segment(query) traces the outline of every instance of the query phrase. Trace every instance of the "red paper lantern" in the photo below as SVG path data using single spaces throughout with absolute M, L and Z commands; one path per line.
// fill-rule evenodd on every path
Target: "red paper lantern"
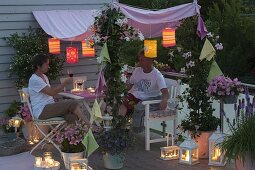
M 176 45 L 175 30 L 176 29 L 169 28 L 165 28 L 162 32 L 163 41 L 162 42 L 163 47 L 171 47 Z
M 94 47 L 90 47 L 90 44 L 88 44 L 84 41 L 82 41 L 82 56 L 91 57 L 95 57 L 95 51 Z
M 50 38 L 48 39 L 49 53 L 56 54 L 60 54 L 60 40 L 56 38 Z
M 76 47 L 67 47 L 66 50 L 66 62 L 69 63 L 77 63 L 78 61 L 78 48 Z

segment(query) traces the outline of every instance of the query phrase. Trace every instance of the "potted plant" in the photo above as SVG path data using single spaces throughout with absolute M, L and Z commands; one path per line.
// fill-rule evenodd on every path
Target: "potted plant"
M 83 158 L 84 156 L 85 147 L 84 146 L 82 143 L 82 141 L 87 132 L 88 132 L 89 128 L 85 123 L 86 122 L 78 121 L 74 124 L 71 124 L 67 125 L 60 131 L 56 133 L 56 137 L 55 138 L 56 142 L 60 145 L 61 153 L 62 158 L 63 158 L 66 169 L 69 169 L 69 159 L 72 158 Z
M 120 169 L 124 166 L 123 165 L 125 158 L 125 153 L 127 149 L 131 146 L 132 146 L 134 138 L 133 137 L 132 133 L 127 129 L 119 129 L 115 128 L 108 131 L 105 131 L 98 136 L 97 139 L 101 149 L 103 153 L 103 157 L 104 167 L 108 169 Z
M 190 19 L 186 19 L 182 26 L 176 31 L 177 39 L 179 40 L 175 50 L 170 49 L 169 54 L 174 56 L 171 56 L 173 63 L 178 62 L 178 68 L 185 68 L 185 71 L 189 78 L 183 80 L 188 86 L 184 91 L 180 97 L 180 101 L 187 103 L 187 107 L 189 111 L 185 118 L 181 121 L 180 128 L 184 131 L 182 132 L 189 131 L 191 134 L 194 139 L 195 138 L 198 143 L 199 147 L 199 158 L 209 158 L 208 152 L 209 148 L 208 139 L 211 133 L 216 129 L 220 122 L 220 120 L 213 115 L 212 102 L 207 94 L 207 89 L 208 85 L 207 80 L 208 75 L 212 61 L 202 60 L 199 59 L 202 48 L 204 43 L 196 34 L 196 28 L 195 26 L 197 21 L 194 17 Z M 210 33 L 207 36 L 208 39 L 212 38 Z M 181 107 L 182 105 L 178 106 Z
M 208 96 L 212 97 L 219 100 L 223 100 L 224 103 L 229 104 L 236 103 L 237 101 L 238 94 L 244 91 L 243 87 L 241 86 L 241 82 L 236 78 L 232 80 L 231 78 L 223 76 L 218 76 L 214 78 L 210 83 L 207 90 Z
M 128 25 L 128 20 L 118 9 L 112 8 L 108 6 L 101 11 L 101 14 L 95 17 L 94 27 L 95 33 L 92 38 L 96 45 L 103 47 L 106 43 L 108 49 L 109 59 L 101 58 L 101 56 L 97 57 L 97 62 L 101 65 L 101 69 L 103 70 L 106 83 L 107 87 L 104 92 L 105 96 L 106 109 L 105 112 L 113 117 L 112 124 L 113 128 L 108 132 L 103 133 L 100 138 L 106 138 L 111 135 L 111 140 L 103 140 L 104 144 L 104 147 L 107 151 L 104 156 L 104 158 L 111 153 L 115 153 L 126 148 L 125 140 L 127 140 L 127 130 L 125 129 L 127 121 L 124 119 L 118 117 L 119 106 L 122 102 L 123 97 L 127 91 L 125 82 L 126 78 L 124 72 L 125 71 L 124 66 L 125 64 L 121 58 L 121 52 L 125 44 L 130 42 L 134 40 L 143 40 L 143 35 L 139 30 L 132 27 Z M 125 146 L 116 146 L 110 147 L 115 143 L 111 143 L 117 139 L 117 144 L 121 145 L 120 141 L 124 141 Z M 110 146 L 106 149 L 105 146 Z M 123 135 L 124 139 L 121 139 Z
M 252 102 L 250 99 L 249 94 L 246 94 L 246 102 L 244 99 L 240 100 L 239 99 L 238 107 L 236 103 L 235 106 L 235 116 L 233 120 L 231 122 L 229 118 L 227 118 L 227 117 L 225 113 L 224 112 L 224 116 L 226 119 L 228 124 L 231 131 L 231 134 L 226 137 L 223 142 L 221 146 L 227 160 L 235 159 L 236 161 L 236 165 L 238 170 L 242 170 L 255 169 L 255 137 L 254 133 L 255 127 L 255 116 L 254 111 L 255 103 L 255 99 L 254 97 Z

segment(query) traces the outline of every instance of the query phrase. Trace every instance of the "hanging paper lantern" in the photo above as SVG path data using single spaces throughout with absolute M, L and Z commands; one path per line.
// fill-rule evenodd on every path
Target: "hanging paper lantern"
M 176 29 L 169 28 L 165 28 L 162 32 L 163 41 L 162 42 L 163 47 L 171 47 L 176 45 L 175 30 Z
M 94 47 L 90 47 L 90 44 L 87 44 L 86 41 L 82 41 L 82 56 L 91 57 L 95 57 L 95 51 Z
M 60 54 L 60 40 L 56 38 L 50 38 L 48 39 L 49 53 L 56 54 Z
M 157 40 L 144 40 L 144 53 L 145 57 L 152 58 L 156 58 L 157 56 Z
M 77 63 L 78 61 L 78 48 L 76 47 L 67 47 L 66 50 L 66 62 L 69 63 Z

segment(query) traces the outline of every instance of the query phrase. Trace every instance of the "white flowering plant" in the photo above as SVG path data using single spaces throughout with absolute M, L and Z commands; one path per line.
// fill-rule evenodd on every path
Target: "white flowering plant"
M 107 86 L 105 93 L 105 99 L 107 106 L 112 108 L 111 112 L 114 116 L 113 125 L 115 121 L 117 116 L 118 108 L 122 101 L 122 97 L 126 94 L 127 91 L 125 82 L 127 81 L 127 77 L 126 77 L 125 73 L 127 69 L 127 65 L 121 60 L 121 52 L 126 42 L 130 42 L 136 40 L 143 40 L 144 38 L 142 33 L 138 29 L 134 28 L 128 24 L 128 20 L 125 15 L 121 13 L 119 9 L 116 9 L 108 6 L 102 10 L 100 14 L 96 16 L 93 28 L 95 34 L 90 37 L 88 41 L 93 40 L 95 44 L 94 45 L 103 47 L 106 42 L 108 50 L 110 59 L 104 59 L 97 57 L 98 62 L 104 69 L 104 74 Z
M 196 65 L 197 62 L 201 62 L 199 60 L 195 60 L 198 58 L 192 56 L 192 51 L 183 49 L 183 47 L 177 45 L 175 48 L 173 48 L 169 49 L 168 55 L 170 59 L 169 59 L 171 63 L 173 68 L 177 71 L 182 72 L 187 72 L 187 74 L 193 74 L 192 68 Z M 219 51 L 223 50 L 223 44 L 219 42 L 219 38 L 220 38 L 217 34 L 216 37 L 213 33 L 209 32 L 206 37 L 212 44 L 214 47 L 217 53 L 217 51 Z
M 123 133 L 124 132 L 129 134 L 129 129 L 125 129 L 128 119 L 118 116 L 118 112 L 120 104 L 122 103 L 123 97 L 127 92 L 126 82 L 127 80 L 126 74 L 128 67 L 121 58 L 121 53 L 124 47 L 125 43 L 130 42 L 134 40 L 143 40 L 144 38 L 142 34 L 139 30 L 132 27 L 128 25 L 128 19 L 117 9 L 108 6 L 103 11 L 102 9 L 101 14 L 95 17 L 94 28 L 95 35 L 89 38 L 94 40 L 96 46 L 103 46 L 106 42 L 110 59 L 98 57 L 97 60 L 103 69 L 107 87 L 104 92 L 105 94 L 105 101 L 107 106 L 105 112 L 113 116 L 112 124 L 113 128 L 110 132 L 114 132 L 113 138 L 109 140 L 109 133 L 104 133 L 99 136 L 99 141 L 105 141 L 100 146 L 103 151 L 107 151 L 109 153 L 124 152 L 127 147 L 125 143 L 126 138 L 121 139 L 117 143 L 124 146 L 116 146 L 116 141 L 111 140 L 119 140 L 119 136 L 123 137 L 123 135 L 128 136 Z M 114 143 L 116 147 L 110 146 Z
M 200 37 L 197 36 L 196 29 L 194 26 L 197 22 L 196 18 L 190 18 L 183 21 L 182 27 L 179 27 L 176 33 L 177 41 L 178 39 L 177 46 L 173 49 L 169 49 L 169 56 L 172 61 L 173 65 L 180 70 L 184 70 L 188 77 L 182 81 L 188 84 L 188 88 L 186 88 L 180 97 L 180 101 L 188 104 L 188 112 L 186 112 L 187 116 L 182 120 L 180 125 L 184 131 L 188 131 L 192 132 L 192 136 L 197 136 L 202 131 L 211 131 L 216 129 L 220 122 L 213 114 L 214 109 L 212 107 L 212 103 L 210 99 L 207 95 L 207 89 L 208 85 L 207 80 L 211 65 L 212 61 L 204 60 L 199 59 L 205 40 L 205 38 L 201 41 Z M 216 41 L 212 41 L 212 37 L 216 37 L 209 34 L 207 38 L 211 43 L 214 47 L 220 39 L 218 36 Z
M 34 55 L 39 54 L 39 53 L 49 55 L 50 57 L 50 68 L 47 74 L 50 80 L 54 80 L 60 75 L 63 68 L 64 59 L 59 58 L 56 56 L 48 54 L 48 38 L 46 34 L 43 30 L 39 29 L 35 29 L 29 28 L 28 32 L 27 34 L 23 33 L 24 34 L 20 35 L 17 33 L 12 34 L 9 38 L 5 38 L 8 44 L 14 48 L 16 53 L 15 54 L 11 59 L 10 68 L 10 77 L 15 76 L 17 76 L 16 85 L 17 88 L 21 88 L 27 86 L 28 82 L 29 79 L 34 72 L 32 61 Z

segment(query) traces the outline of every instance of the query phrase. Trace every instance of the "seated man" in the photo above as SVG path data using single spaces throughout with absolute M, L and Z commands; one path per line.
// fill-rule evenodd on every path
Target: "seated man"
M 83 121 L 90 126 L 90 122 L 85 115 L 80 109 L 78 101 L 72 100 L 65 100 L 58 102 L 54 102 L 53 96 L 57 94 L 63 90 L 65 86 L 72 83 L 73 79 L 72 77 L 66 78 L 63 83 L 55 87 L 51 87 L 48 79 L 45 74 L 49 68 L 49 57 L 45 55 L 40 54 L 35 56 L 33 62 L 34 70 L 34 74 L 30 77 L 29 82 L 28 88 L 32 107 L 34 117 L 41 119 L 48 119 L 54 117 L 63 117 L 69 123 L 73 123 L 78 119 Z
M 156 97 L 160 96 L 160 92 L 162 93 L 161 100 L 159 107 L 160 110 L 165 110 L 167 106 L 167 102 L 169 98 L 169 95 L 167 87 L 163 76 L 153 65 L 154 58 L 149 58 L 144 56 L 144 50 L 143 50 L 138 53 L 139 61 L 139 67 L 136 68 L 130 78 L 129 83 L 129 87 L 127 88 L 131 89 L 128 94 L 125 98 L 119 110 L 119 115 L 124 116 L 128 113 L 129 113 L 133 112 L 134 106 L 141 101 L 150 100 Z

